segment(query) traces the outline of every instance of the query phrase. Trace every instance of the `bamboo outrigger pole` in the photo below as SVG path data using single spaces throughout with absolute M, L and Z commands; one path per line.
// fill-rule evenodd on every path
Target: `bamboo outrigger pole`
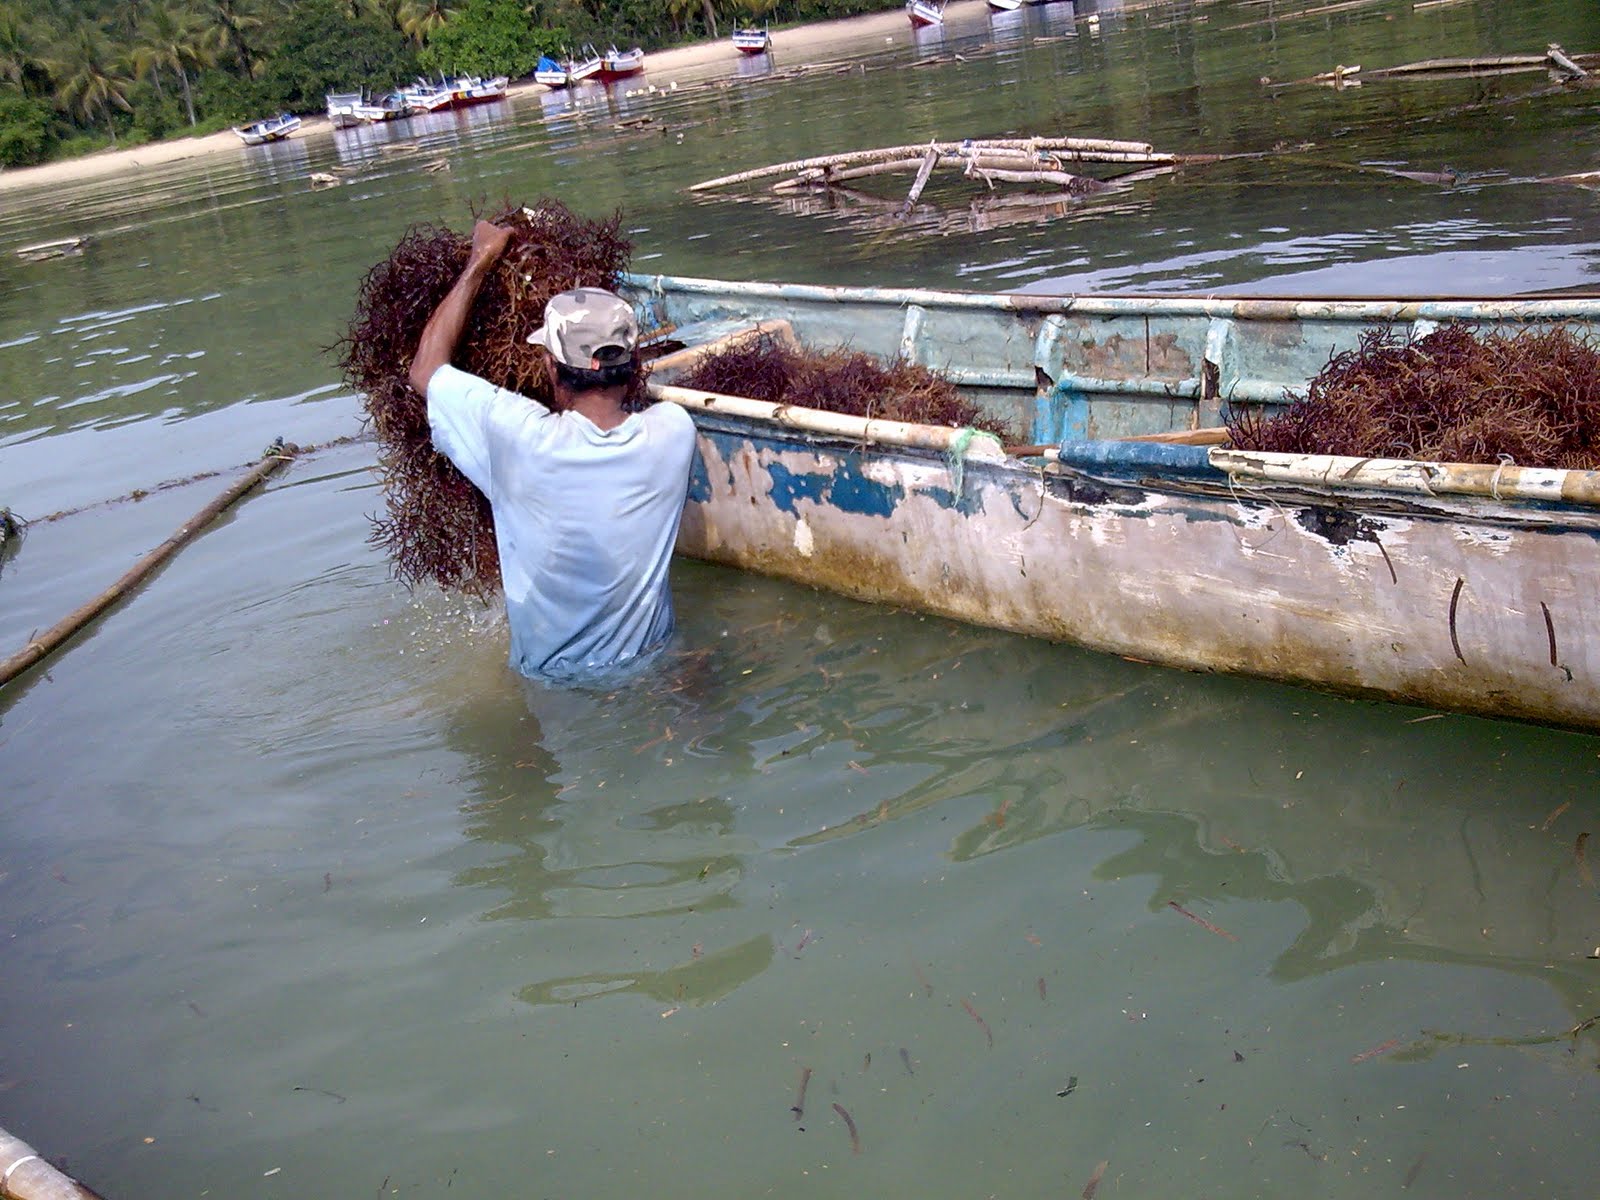
M 8 1200 L 103 1200 L 98 1194 L 59 1170 L 40 1156 L 26 1143 L 0 1128 L 0 1196 Z
M 109 588 L 71 613 L 43 634 L 32 637 L 23 649 L 0 663 L 0 687 L 4 685 L 51 653 L 94 618 L 128 593 L 170 556 L 202 531 L 228 507 L 294 455 L 282 448 L 281 440 L 242 477 L 176 531 L 172 536 L 142 558 Z

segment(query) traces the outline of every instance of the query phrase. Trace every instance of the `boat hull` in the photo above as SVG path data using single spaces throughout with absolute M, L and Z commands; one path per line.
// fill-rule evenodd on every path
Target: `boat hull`
M 302 121 L 299 117 L 287 116 L 235 128 L 234 132 L 246 146 L 255 146 L 287 139 L 300 129 Z
M 1359 696 L 1600 731 L 1600 596 L 1590 583 L 1600 551 L 1600 473 L 1248 454 L 1223 448 L 1069 436 L 1052 453 L 1019 460 L 980 438 L 951 456 L 952 431 L 831 417 L 804 429 L 803 413 L 652 385 L 695 416 L 699 450 L 678 548 L 687 555 L 878 602 L 1186 669 L 1245 675 Z M 809 344 L 844 344 L 949 366 L 993 402 L 1020 352 L 1042 379 L 1012 403 L 1048 428 L 1058 380 L 1086 381 L 1084 354 L 1106 375 L 1147 355 L 1169 377 L 1190 338 L 1196 349 L 1192 395 L 1158 398 L 1176 379 L 1123 379 L 1140 387 L 1083 396 L 1089 424 L 1110 429 L 1152 422 L 1137 406 L 1164 407 L 1169 430 L 1193 426 L 1205 389 L 1228 339 L 1218 320 L 1253 321 L 1254 354 L 1283 368 L 1263 392 L 1326 362 L 1335 320 L 1346 343 L 1380 316 L 1423 323 L 1447 314 L 1556 319 L 1600 331 L 1600 300 L 1522 304 L 1236 301 L 1207 313 L 1207 301 L 1100 303 L 1058 298 L 733 285 L 712 305 L 709 291 L 673 294 L 673 281 L 634 281 L 647 324 L 664 317 L 688 331 L 715 318 L 721 328 L 756 318 L 782 318 Z M 1051 317 L 1082 322 L 1072 336 L 1050 335 Z M 1123 321 L 1137 313 L 1148 340 Z
M 747 55 L 759 55 L 769 51 L 771 44 L 770 34 L 763 30 L 750 31 L 746 30 L 735 30 L 732 35 L 733 46 L 741 53 Z
M 612 82 L 640 74 L 644 69 L 644 55 L 642 49 L 636 48 L 626 52 L 612 51 L 603 56 L 600 67 L 594 77 L 603 82 Z

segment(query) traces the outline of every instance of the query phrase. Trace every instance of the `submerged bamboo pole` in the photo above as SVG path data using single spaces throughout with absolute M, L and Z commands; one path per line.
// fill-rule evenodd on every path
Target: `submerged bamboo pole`
M 8 1200 L 102 1200 L 98 1194 L 65 1174 L 41 1157 L 26 1143 L 0 1128 L 0 1196 Z
M 991 149 L 1033 149 L 1057 151 L 1070 156 L 1093 154 L 1150 156 L 1154 154 L 1153 147 L 1146 143 L 1069 137 L 983 140 L 969 140 L 962 142 L 933 142 L 848 152 L 774 164 L 694 184 L 687 190 L 700 191 L 777 175 L 796 174 L 809 170 L 890 159 L 914 158 L 919 162 L 929 149 L 937 150 L 941 156 L 952 156 Z M 1142 161 L 1112 156 L 1103 161 Z M 1161 161 L 1171 161 L 1172 155 L 1161 155 Z
M 182 526 L 164 542 L 142 558 L 109 588 L 68 615 L 44 633 L 31 638 L 23 649 L 0 663 L 0 687 L 46 657 L 97 616 L 125 596 L 168 558 L 202 531 L 235 501 L 292 458 L 292 453 L 275 447 L 242 477 Z

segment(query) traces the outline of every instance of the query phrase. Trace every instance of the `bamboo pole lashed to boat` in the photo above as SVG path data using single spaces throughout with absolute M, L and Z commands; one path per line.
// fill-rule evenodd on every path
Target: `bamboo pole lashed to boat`
M 124 597 L 172 555 L 206 528 L 227 508 L 294 456 L 280 446 L 274 447 L 243 476 L 181 526 L 167 540 L 143 557 L 110 587 L 68 615 L 44 633 L 32 637 L 24 648 L 0 663 L 0 687 L 46 657 L 97 616 Z
M 0 1196 L 8 1200 L 103 1200 L 98 1194 L 61 1171 L 44 1159 L 24 1141 L 0 1128 Z
M 941 425 L 927 425 L 867 417 L 653 383 L 647 387 L 655 399 L 671 401 L 691 410 L 772 421 L 783 426 L 862 442 L 956 453 L 976 461 L 1005 461 L 1005 452 L 999 439 L 987 432 Z

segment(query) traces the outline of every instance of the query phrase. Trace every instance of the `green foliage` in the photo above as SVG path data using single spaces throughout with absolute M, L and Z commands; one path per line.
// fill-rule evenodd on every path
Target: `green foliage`
M 133 108 L 130 139 L 136 135 L 147 141 L 159 139 L 190 128 L 182 99 L 169 88 L 163 92 L 150 82 L 139 83 L 130 93 L 129 100 Z M 125 139 L 125 145 L 136 144 Z
M 25 96 L 16 91 L 0 90 L 0 165 L 11 167 L 29 165 L 44 161 L 55 140 L 53 113 L 49 104 L 43 100 Z
M 364 13 L 352 18 L 348 5 L 338 0 L 301 0 L 279 30 L 281 39 L 260 74 L 259 81 L 267 108 L 309 113 L 324 108 L 326 92 L 363 89 L 386 91 L 416 76 L 417 59 L 403 37 L 383 21 Z
M 433 32 L 420 56 L 421 65 L 429 71 L 448 75 L 509 76 L 515 78 L 531 74 L 542 54 L 554 54 L 570 39 L 565 30 L 536 28 L 530 23 L 520 0 L 468 0 L 459 10 Z
M 275 107 L 262 85 L 231 71 L 217 69 L 203 73 L 194 85 L 201 116 L 197 132 L 219 119 L 225 127 L 239 122 L 258 119 Z

